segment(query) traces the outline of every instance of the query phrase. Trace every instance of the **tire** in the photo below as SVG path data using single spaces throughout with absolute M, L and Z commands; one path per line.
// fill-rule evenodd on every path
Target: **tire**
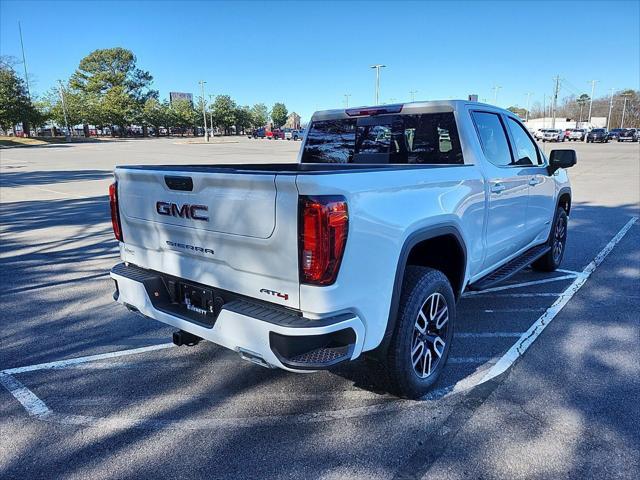
M 555 215 L 553 224 L 547 244 L 551 247 L 550 251 L 533 263 L 532 268 L 538 271 L 551 272 L 556 270 L 560 265 L 562 261 L 566 247 L 566 242 L 568 227 L 568 217 L 566 212 L 563 207 L 558 207 Z
M 424 396 L 437 380 L 445 365 L 451 346 L 456 313 L 455 299 L 452 288 L 446 276 L 440 271 L 425 267 L 407 266 L 405 273 L 400 303 L 397 314 L 396 325 L 385 358 L 383 368 L 389 390 L 404 398 L 416 399 Z

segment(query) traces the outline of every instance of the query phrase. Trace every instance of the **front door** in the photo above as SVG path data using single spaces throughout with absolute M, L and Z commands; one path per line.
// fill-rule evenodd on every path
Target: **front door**
M 522 248 L 527 245 L 526 223 L 529 183 L 531 176 L 526 167 L 521 167 L 514 162 L 503 117 L 498 113 L 474 111 L 472 114 L 486 161 L 483 166 L 488 184 L 488 206 L 485 237 L 486 241 L 483 270 L 492 269 Z
M 555 213 L 555 181 L 549 174 L 545 159 L 524 126 L 515 118 L 507 117 L 508 130 L 511 135 L 511 141 L 517 164 L 523 167 L 527 167 L 526 172 L 529 176 L 529 195 L 526 217 L 526 234 L 528 243 L 534 242 L 538 243 L 547 240 Z

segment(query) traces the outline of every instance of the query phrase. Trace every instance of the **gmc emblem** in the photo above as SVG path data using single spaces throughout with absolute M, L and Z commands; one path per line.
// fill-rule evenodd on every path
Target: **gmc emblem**
M 163 215 L 184 218 L 188 218 L 201 221 L 208 221 L 209 217 L 201 212 L 208 212 L 208 207 L 205 205 L 196 205 L 184 204 L 180 206 L 178 204 L 158 201 L 156 204 L 156 210 L 158 214 Z

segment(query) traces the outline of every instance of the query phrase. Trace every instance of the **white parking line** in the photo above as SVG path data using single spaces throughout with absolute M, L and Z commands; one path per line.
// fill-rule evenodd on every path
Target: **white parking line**
M 315 422 L 356 417 L 418 405 L 421 402 L 408 402 L 401 400 L 396 400 L 386 403 L 326 412 L 313 412 L 297 415 L 262 416 L 251 418 L 216 418 L 192 420 L 157 420 L 115 417 L 105 419 L 82 415 L 60 415 L 55 413 L 29 389 L 16 379 L 12 375 L 42 370 L 62 368 L 84 363 L 174 347 L 173 342 L 138 348 L 8 369 L 0 371 L 0 382 L 20 403 L 30 415 L 45 420 L 68 424 L 110 428 L 150 427 L 157 428 L 178 426 L 189 429 L 218 428 L 222 426 L 237 427 L 252 427 L 262 424 L 281 424 L 285 422 Z M 499 287 L 471 294 L 479 294 L 573 278 L 573 282 L 531 327 L 524 334 L 518 334 L 519 340 L 499 359 L 487 357 L 449 357 L 448 362 L 452 364 L 483 364 L 490 367 L 486 375 L 481 367 L 475 374 L 464 378 L 452 386 L 430 392 L 424 399 L 432 399 L 450 393 L 466 391 L 490 380 L 507 370 L 527 349 L 569 301 L 638 219 L 634 216 L 580 273 L 555 278 Z M 471 338 L 485 336 L 514 336 L 510 332 L 478 334 L 471 332 L 462 332 L 459 336 Z
M 486 382 L 496 377 L 506 371 L 531 345 L 558 314 L 575 294 L 585 283 L 590 276 L 619 242 L 638 219 L 638 217 L 633 217 L 627 223 L 583 270 L 563 293 L 546 311 L 497 362 L 478 383 L 478 385 Z
M 4 184 L 13 185 L 11 186 L 20 187 L 34 189 L 51 193 L 64 196 L 70 196 L 79 199 L 85 199 L 89 197 L 85 196 L 79 196 L 72 193 L 66 192 L 62 192 L 50 189 L 32 185 L 25 185 L 7 181 L 5 181 Z
M 164 343 L 149 346 L 125 350 L 87 356 L 74 358 L 63 360 L 20 367 L 3 370 L 0 374 L 14 375 L 29 372 L 50 369 L 58 369 L 73 365 L 100 360 L 120 357 L 135 354 L 165 349 L 176 346 L 172 343 Z

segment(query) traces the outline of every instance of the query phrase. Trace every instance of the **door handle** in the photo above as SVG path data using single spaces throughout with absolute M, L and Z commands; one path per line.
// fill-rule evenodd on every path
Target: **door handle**
M 498 193 L 498 194 L 506 190 L 506 187 L 504 185 L 497 183 L 491 186 L 491 192 L 494 193 Z
M 529 185 L 532 186 L 539 185 L 537 184 L 541 183 L 541 180 L 538 179 L 534 177 L 529 180 Z

